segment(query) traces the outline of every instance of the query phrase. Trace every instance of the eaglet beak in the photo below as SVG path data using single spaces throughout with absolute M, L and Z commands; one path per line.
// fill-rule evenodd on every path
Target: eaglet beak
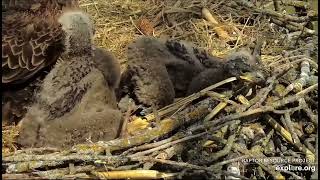
M 265 82 L 266 80 L 266 79 L 263 73 L 259 71 L 255 71 L 253 72 L 249 72 L 243 73 L 240 77 L 240 79 L 253 83 L 260 83 L 258 84 Z

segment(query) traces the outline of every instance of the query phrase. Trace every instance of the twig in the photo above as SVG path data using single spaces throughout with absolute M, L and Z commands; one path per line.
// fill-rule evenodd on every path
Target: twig
M 123 138 L 124 137 L 128 135 L 127 128 L 128 123 L 130 118 L 131 112 L 133 110 L 132 105 L 129 101 L 129 106 L 125 114 L 124 120 L 123 120 L 121 129 L 119 137 Z
M 180 155 L 184 148 L 184 144 L 183 143 L 179 143 L 174 145 L 169 148 L 168 148 L 161 152 L 157 155 L 154 157 L 157 159 L 170 159 L 175 155 Z M 146 168 L 149 169 L 156 163 L 153 162 L 148 162 L 144 164 L 143 168 L 146 169 Z
M 38 180 L 43 180 L 43 177 L 39 177 L 34 175 L 30 173 L 28 174 L 2 174 L 2 179 L 16 179 L 27 180 L 32 179 L 36 180 L 40 179 Z
M 268 158 L 261 152 L 261 148 L 259 148 L 259 145 L 255 145 L 251 150 L 246 149 L 244 146 L 237 143 L 234 143 L 233 145 L 233 149 L 246 155 L 250 156 L 250 158 L 254 158 L 256 159 L 260 158 L 263 159 Z M 284 179 L 284 177 L 278 172 L 274 170 L 276 169 L 272 166 L 262 164 L 264 163 L 255 162 L 259 165 L 266 171 L 270 173 L 274 178 L 279 179 Z M 212 140 L 226 144 L 227 144 L 227 140 L 215 136 L 211 136 L 210 139 L 212 139 Z
M 301 143 L 299 138 L 297 134 L 296 134 L 293 126 L 292 125 L 291 116 L 290 118 L 290 113 L 288 112 L 284 114 L 284 119 L 288 128 L 288 131 L 291 133 L 292 137 L 293 143 Z
M 60 150 L 56 148 L 27 148 L 25 149 L 17 150 L 15 153 L 15 155 L 20 154 L 26 153 L 29 154 L 33 154 L 31 153 L 38 154 L 43 154 L 50 153 L 59 152 Z
M 160 146 L 167 143 L 171 142 L 176 139 L 180 139 L 179 138 L 182 134 L 177 135 L 177 134 L 169 138 L 165 139 L 155 142 L 134 147 L 123 152 L 122 155 L 127 155 L 131 152 L 139 151 L 149 149 Z
M 316 153 L 316 151 L 314 147 L 311 143 L 310 141 L 316 142 L 315 141 L 317 140 L 314 138 L 308 138 L 304 140 L 304 143 L 308 149 L 309 149 L 314 153 Z
M 305 1 L 293 0 L 284 0 L 281 2 L 285 5 L 297 7 L 309 9 L 310 8 L 310 4 L 309 3 Z
M 274 133 L 274 129 L 272 129 L 265 138 L 261 145 L 262 147 L 263 148 L 267 146 L 267 145 L 270 141 L 270 140 Z
M 211 91 L 209 91 L 205 94 L 219 101 L 228 103 L 229 104 L 236 106 L 240 106 L 240 104 L 238 104 L 238 103 L 234 101 L 229 99 L 230 97 L 231 99 L 231 95 L 226 95 Z
M 299 107 L 289 108 L 291 109 L 279 110 L 272 110 L 272 112 L 276 114 L 280 114 L 293 113 L 302 109 L 304 108 L 301 106 L 297 106 Z
M 222 150 L 215 153 L 208 158 L 210 159 L 205 159 L 204 165 L 208 165 L 220 158 L 227 155 L 228 154 L 229 154 L 232 148 L 233 144 L 235 140 L 236 134 L 233 134 L 229 136 L 225 147 Z
M 58 153 L 54 153 L 52 154 L 39 155 L 29 154 L 22 154 L 5 157 L 3 157 L 3 161 L 6 162 L 22 162 L 41 161 L 61 162 L 66 161 L 89 161 L 102 160 L 106 161 L 111 164 L 118 162 L 119 162 L 119 159 L 125 160 L 126 159 L 121 157 L 115 156 L 93 155 L 88 155 L 70 154 Z
M 220 102 L 209 114 L 205 117 L 204 122 L 211 120 L 214 116 L 220 112 L 225 106 L 226 108 L 227 103 L 223 102 Z
M 273 6 L 274 4 L 275 11 L 281 11 L 280 6 L 280 4 L 278 0 L 273 0 Z
M 307 104 L 304 98 L 302 98 L 300 102 L 301 102 L 301 104 L 303 107 L 303 109 L 307 115 L 309 117 L 311 122 L 315 124 L 317 127 L 318 125 L 318 115 L 315 115 Z
M 270 123 L 271 126 L 283 137 L 289 142 L 306 155 L 306 157 L 310 163 L 314 163 L 315 161 L 315 154 L 307 148 L 302 144 L 299 142 L 294 142 L 291 134 L 287 131 L 279 124 L 269 115 L 266 115 L 265 117 L 267 122 Z
M 79 179 L 80 178 L 89 178 L 89 176 L 82 173 L 86 173 L 91 171 L 95 169 L 95 166 L 89 165 L 85 166 L 78 166 L 74 167 L 74 173 L 70 174 L 70 169 L 68 168 L 62 168 L 50 170 L 44 171 L 33 172 L 33 174 L 35 174 L 39 176 L 44 178 L 55 179 L 60 179 L 58 178 L 64 179 L 65 177 L 65 176 L 69 175 L 69 177 L 74 177 L 78 176 Z M 80 172 L 81 174 L 79 174 Z M 79 176 L 80 175 L 80 177 Z
M 186 168 L 193 169 L 202 170 L 210 172 L 215 173 L 214 170 L 207 167 L 204 167 L 191 164 L 182 162 L 178 162 L 169 160 L 158 159 L 147 157 L 137 157 L 131 160 L 146 161 L 157 162 L 159 163 L 166 164 L 174 166 Z M 224 171 L 221 171 L 222 174 L 237 177 L 243 179 L 244 179 L 248 180 L 249 179 L 243 176 L 232 174 L 228 172 Z
M 278 67 L 279 65 L 279 63 L 281 63 L 285 61 L 290 61 L 291 64 L 298 63 L 303 61 L 307 61 L 316 69 L 318 69 L 318 64 L 311 59 L 309 59 L 311 58 L 305 55 L 294 55 L 296 56 L 285 57 L 287 58 L 282 58 L 279 60 L 272 62 L 267 65 L 270 67 Z M 290 51 L 290 53 L 294 53 L 296 51 L 294 50 L 295 51 Z M 295 60 L 300 60 L 298 61 L 293 61 Z
M 305 95 L 317 89 L 318 88 L 318 84 L 319 83 L 315 84 L 299 92 L 292 96 L 287 97 L 272 103 L 270 105 L 276 108 L 277 108 L 283 105 L 291 103 L 295 101 L 300 100 L 300 98 L 301 98 Z
M 208 133 L 204 132 L 202 133 L 201 133 L 194 135 L 185 137 L 162 145 L 148 150 L 136 153 L 132 155 L 127 156 L 129 157 L 132 157 L 143 156 L 151 153 L 155 151 L 159 151 L 159 150 L 167 148 L 178 143 L 179 143 L 192 139 L 197 138 L 206 134 Z
M 288 21 L 302 22 L 306 22 L 311 18 L 309 17 L 299 17 L 283 14 L 280 13 L 269 9 L 261 9 L 256 7 L 251 3 L 247 1 L 243 0 L 236 0 L 236 2 L 240 5 L 244 6 L 250 9 L 251 9 L 256 12 L 266 14 L 270 16 L 272 16 L 285 19 Z
M 277 74 L 269 78 L 267 82 L 269 82 L 269 85 L 266 87 L 260 90 L 257 96 L 252 100 L 250 102 L 248 106 L 245 106 L 247 107 L 245 108 L 250 107 L 249 109 L 252 109 L 257 108 L 267 99 L 268 95 L 272 90 L 273 89 L 275 84 L 277 81 L 276 82 L 277 76 L 278 78 L 280 74 Z M 255 104 L 251 106 L 251 107 L 249 106 L 253 103 L 255 103 Z
M 272 91 L 274 86 L 277 81 L 277 77 L 278 78 L 287 72 L 290 68 L 288 67 L 286 68 L 272 76 L 267 79 L 267 83 L 269 83 L 269 85 L 268 86 L 261 89 L 260 90 L 256 96 L 250 100 L 248 105 L 246 104 L 245 104 L 238 108 L 234 106 L 227 110 L 228 112 L 237 110 L 237 112 L 242 112 L 248 109 L 253 110 L 251 109 L 258 108 L 267 97 L 270 92 Z
M 279 26 L 285 27 L 286 28 L 291 31 L 301 31 L 303 34 L 303 32 L 309 35 L 315 35 L 316 32 L 313 30 L 307 28 L 303 25 L 297 23 L 291 22 L 287 22 L 286 20 L 279 18 L 278 19 L 274 18 L 271 21 Z
M 238 119 L 252 115 L 264 113 L 272 111 L 280 107 L 298 100 L 306 94 L 318 88 L 318 84 L 316 84 L 314 85 L 309 87 L 292 96 L 287 97 L 282 99 L 266 105 L 259 108 L 254 109 L 239 113 L 228 115 L 221 118 L 216 119 L 213 121 L 206 122 L 202 125 L 200 125 L 194 128 L 194 130 L 198 130 L 207 128 L 215 126 L 218 124 L 222 124 L 233 120 Z
M 300 78 L 298 79 L 288 86 L 286 88 L 285 92 L 284 92 L 280 95 L 283 97 L 293 90 L 301 91 L 303 87 L 307 84 L 310 78 L 309 76 L 310 72 L 310 65 L 308 61 L 303 61 L 301 64 L 301 69 Z
M 171 178 L 177 175 L 177 173 L 167 173 L 161 172 L 154 170 L 128 170 L 124 171 L 117 171 L 101 172 L 97 172 L 93 171 L 92 174 L 102 179 L 162 179 Z
M 130 15 L 130 20 L 133 26 L 143 35 L 145 35 L 136 25 L 133 20 L 131 16 Z
M 243 159 L 247 159 L 251 157 L 248 155 L 242 155 L 242 156 L 235 158 L 230 159 L 222 161 L 223 162 L 219 162 L 210 166 L 210 168 L 214 168 L 213 169 L 217 167 L 221 166 L 221 167 L 227 164 L 231 164 L 230 163 L 239 161 Z
M 228 32 L 225 31 L 220 25 L 220 24 L 213 16 L 207 8 L 203 8 L 202 11 L 202 16 L 208 21 L 213 24 L 215 28 L 214 29 L 214 30 L 221 39 L 227 42 L 233 39 L 229 36 Z

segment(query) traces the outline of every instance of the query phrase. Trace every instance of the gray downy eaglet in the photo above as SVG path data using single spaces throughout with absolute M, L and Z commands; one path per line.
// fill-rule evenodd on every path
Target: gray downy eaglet
M 29 108 L 26 115 L 21 122 L 20 126 L 21 130 L 17 142 L 23 146 L 32 147 L 57 147 L 66 148 L 78 143 L 84 143 L 89 139 L 94 142 L 100 140 L 108 140 L 117 138 L 122 118 L 121 112 L 117 108 L 114 87 L 110 87 L 104 73 L 97 68 L 94 58 L 105 58 L 95 56 L 92 43 L 93 33 L 93 25 L 89 17 L 84 13 L 80 11 L 65 11 L 58 20 L 61 24 L 65 37 L 64 41 L 65 51 L 48 75 L 44 79 L 39 91 L 35 97 L 35 102 Z

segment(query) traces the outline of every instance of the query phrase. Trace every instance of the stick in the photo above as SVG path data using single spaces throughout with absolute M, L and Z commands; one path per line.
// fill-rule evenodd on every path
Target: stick
M 171 178 L 177 175 L 175 174 L 177 173 L 165 173 L 154 170 L 128 170 L 124 171 L 117 171 L 101 172 L 97 172 L 93 171 L 92 174 L 102 179 L 162 179 Z
M 233 39 L 229 36 L 228 32 L 227 32 L 223 29 L 218 21 L 214 17 L 207 8 L 203 8 L 202 11 L 202 15 L 204 18 L 215 26 L 214 30 L 221 39 L 227 42 L 232 40 Z
M 192 139 L 200 137 L 208 133 L 204 132 L 202 133 L 201 133 L 194 135 L 185 137 L 168 143 L 148 150 L 136 153 L 132 155 L 127 156 L 130 157 L 132 157 L 143 156 L 159 150 L 167 148 L 178 143 L 179 143 Z

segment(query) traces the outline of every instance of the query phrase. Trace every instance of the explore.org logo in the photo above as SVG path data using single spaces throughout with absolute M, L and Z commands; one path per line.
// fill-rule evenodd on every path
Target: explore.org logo
M 289 165 L 275 165 L 276 172 L 277 171 L 308 171 L 315 172 L 316 168 L 315 166 L 309 166 L 293 165 L 287 164 Z

